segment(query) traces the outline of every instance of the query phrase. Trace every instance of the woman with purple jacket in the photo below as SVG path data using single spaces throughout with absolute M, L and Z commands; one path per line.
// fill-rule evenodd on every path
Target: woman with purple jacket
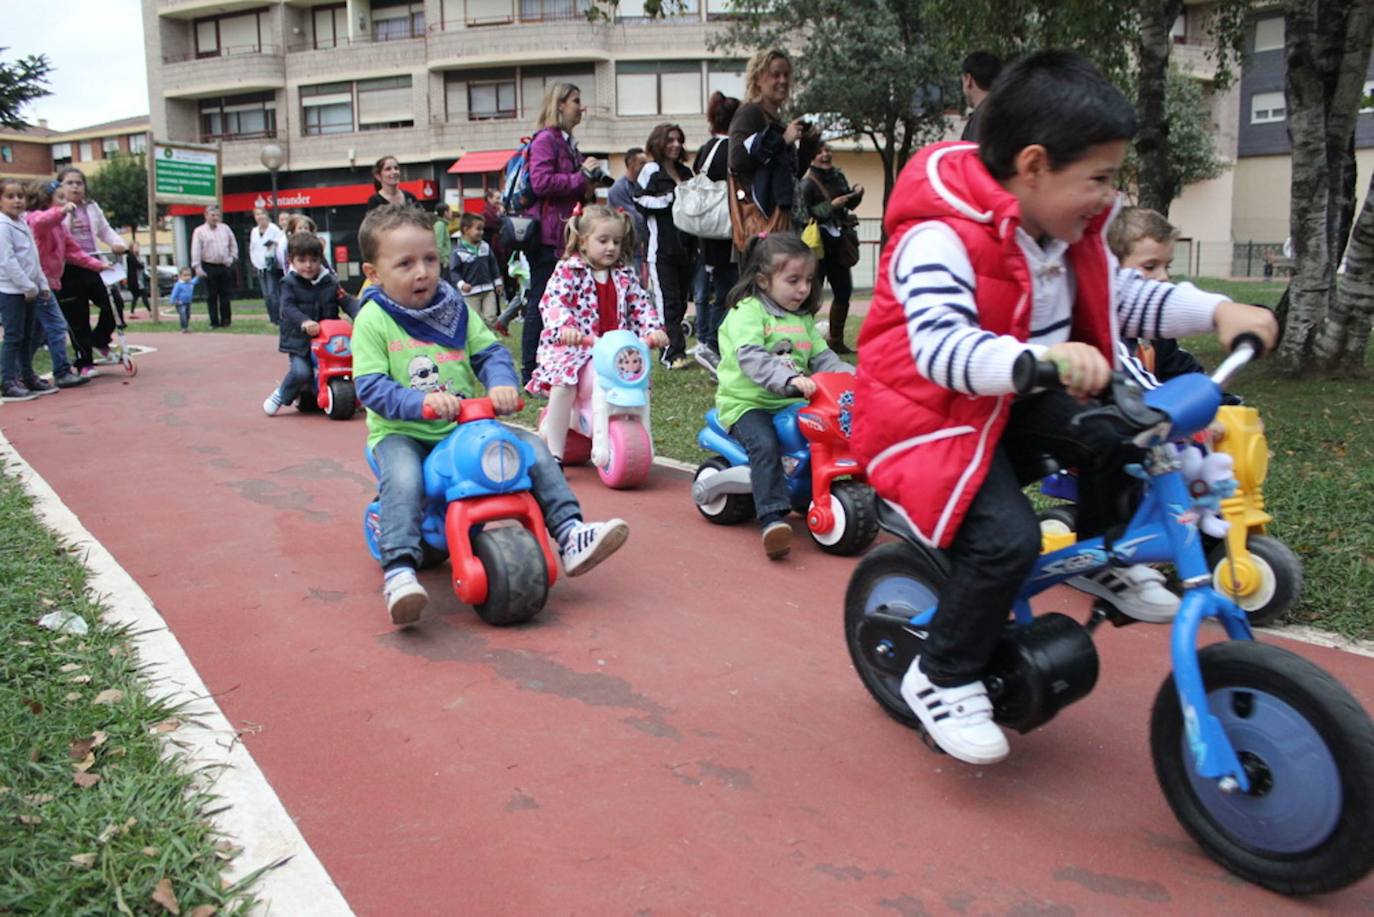
M 582 157 L 572 136 L 585 111 L 578 86 L 565 82 L 552 82 L 546 89 L 538 121 L 538 128 L 529 149 L 529 180 L 537 203 L 530 209 L 539 220 L 540 244 L 530 257 L 530 284 L 525 301 L 522 341 L 522 381 L 528 383 L 536 364 L 536 354 L 543 325 L 539 305 L 546 286 L 564 249 L 566 223 L 577 203 L 593 198 L 596 183 L 606 175 L 595 157 Z

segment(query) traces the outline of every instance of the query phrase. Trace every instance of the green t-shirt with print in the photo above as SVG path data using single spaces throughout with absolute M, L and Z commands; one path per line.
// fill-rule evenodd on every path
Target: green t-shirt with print
M 352 329 L 353 370 L 355 378 L 382 372 L 401 385 L 427 393 L 443 391 L 465 397 L 476 397 L 483 389 L 468 357 L 469 353 L 479 353 L 499 341 L 475 310 L 467 309 L 466 350 L 455 350 L 443 345 L 413 339 L 376 302 L 367 302 L 359 313 Z M 385 417 L 369 409 L 367 415 L 369 449 L 389 434 L 402 434 L 424 442 L 438 442 L 448 435 L 456 425 L 452 422 L 402 420 Z
M 728 311 L 718 330 L 721 359 L 718 369 L 716 404 L 721 423 L 728 429 L 748 410 L 761 409 L 774 413 L 789 405 L 806 399 L 776 394 L 763 387 L 744 373 L 738 361 L 738 348 L 752 344 L 792 362 L 797 374 L 809 375 L 808 367 L 817 354 L 829 348 L 816 326 L 814 316 L 807 313 L 790 313 L 780 316 L 769 311 L 760 299 L 751 296 L 743 299 Z

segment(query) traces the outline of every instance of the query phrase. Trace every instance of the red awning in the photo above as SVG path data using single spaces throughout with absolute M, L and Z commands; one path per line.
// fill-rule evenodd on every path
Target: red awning
M 451 174 L 474 174 L 494 172 L 498 172 L 504 169 L 505 164 L 516 151 L 512 150 L 497 150 L 493 151 L 478 151 L 468 152 L 446 170 Z

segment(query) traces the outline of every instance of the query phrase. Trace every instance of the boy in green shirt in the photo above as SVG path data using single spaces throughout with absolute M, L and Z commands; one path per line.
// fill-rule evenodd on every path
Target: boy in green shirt
M 370 211 L 359 231 L 364 273 L 373 284 L 367 291 L 352 334 L 355 383 L 360 402 L 367 408 L 368 444 L 379 469 L 381 560 L 385 576 L 383 590 L 392 623 L 405 626 L 417 622 L 429 597 L 414 575 L 421 558 L 421 522 L 425 500 L 422 463 L 431 450 L 453 430 L 462 398 L 475 396 L 484 385 L 498 414 L 512 413 L 518 405 L 517 377 L 511 357 L 482 320 L 467 307 L 458 291 L 439 278 L 440 265 L 432 219 L 420 209 L 406 205 L 387 205 Z M 555 460 L 537 436 L 514 427 L 510 431 L 534 448 L 536 463 L 529 469 L 533 494 L 558 545 L 568 577 L 583 574 L 617 550 L 628 536 L 628 524 L 616 518 L 604 523 L 583 523 L 579 506 Z M 422 420 L 426 406 L 448 422 Z

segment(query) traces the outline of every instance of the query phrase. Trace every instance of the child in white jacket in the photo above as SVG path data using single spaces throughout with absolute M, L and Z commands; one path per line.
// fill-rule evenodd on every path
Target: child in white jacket
M 31 342 L 39 335 L 35 304 L 39 297 L 51 295 L 49 284 L 41 269 L 37 247 L 24 216 L 26 205 L 26 188 L 18 179 L 0 179 L 0 322 L 4 328 L 3 342 L 0 346 L 0 402 L 33 400 L 37 395 L 57 392 L 56 387 L 39 379 L 32 366 Z

